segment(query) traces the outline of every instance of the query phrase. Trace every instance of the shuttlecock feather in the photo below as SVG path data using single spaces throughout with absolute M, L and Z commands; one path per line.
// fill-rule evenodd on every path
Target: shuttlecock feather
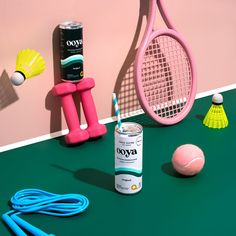
M 220 94 L 214 94 L 212 98 L 212 104 L 203 121 L 203 124 L 208 127 L 211 128 L 217 128 L 219 129 L 224 128 L 228 126 L 228 120 L 225 111 L 223 107 L 223 96 Z
M 16 59 L 16 69 L 12 76 L 11 75 L 11 80 L 14 85 L 19 85 L 23 83 L 25 79 L 28 79 L 36 76 L 40 74 L 44 71 L 45 67 L 45 61 L 41 54 L 34 50 L 30 49 L 24 49 L 18 52 Z

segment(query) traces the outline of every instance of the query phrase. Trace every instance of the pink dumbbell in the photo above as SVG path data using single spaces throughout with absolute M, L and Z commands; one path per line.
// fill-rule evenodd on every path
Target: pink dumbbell
M 88 131 L 90 137 L 93 138 L 101 136 L 105 134 L 106 134 L 107 130 L 105 125 L 99 123 L 98 120 L 97 114 L 93 98 L 91 93 L 91 89 L 95 86 L 95 81 L 91 78 L 85 78 L 77 84 L 77 89 L 79 92 L 79 94 L 82 105 L 84 112 L 85 117 L 88 125 L 87 131 Z
M 82 142 L 88 139 L 89 135 L 87 131 L 80 128 L 80 124 L 78 116 L 77 111 L 72 95 L 76 90 L 76 84 L 68 83 L 62 83 L 55 85 L 52 90 L 52 93 L 57 96 L 60 96 L 61 98 L 62 107 L 64 112 L 65 118 L 68 126 L 69 132 L 65 137 L 65 139 L 66 143 L 70 144 L 74 144 Z

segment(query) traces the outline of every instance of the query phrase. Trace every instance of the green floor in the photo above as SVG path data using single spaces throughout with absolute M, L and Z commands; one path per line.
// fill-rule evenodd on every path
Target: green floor
M 143 187 L 142 191 L 136 195 L 128 196 L 117 193 L 114 189 L 114 129 L 115 123 L 107 124 L 108 134 L 99 139 L 88 141 L 81 145 L 71 147 L 65 146 L 63 137 L 8 151 L 0 154 L 0 177 L 1 181 L 0 202 L 0 213 L 2 214 L 10 209 L 8 202 L 12 195 L 19 190 L 27 188 L 38 188 L 55 193 L 79 193 L 87 196 L 90 202 L 89 208 L 82 214 L 67 218 L 61 218 L 37 214 L 25 215 L 24 219 L 43 230 L 58 236 L 85 235 L 110 235 L 114 236 L 143 235 L 173 236 L 225 235 L 229 236 L 236 235 L 235 213 L 236 209 L 236 154 L 236 110 L 235 106 L 236 90 L 224 93 L 224 107 L 229 119 L 229 127 L 221 130 L 213 130 L 202 125 L 202 120 L 211 105 L 211 97 L 196 100 L 191 113 L 183 121 L 176 125 L 164 127 L 156 124 L 143 115 L 128 120 L 140 123 L 144 128 L 144 151 L 143 158 L 144 164 Z M 175 174 L 170 163 L 172 154 L 176 147 L 186 143 L 193 143 L 202 148 L 205 154 L 206 162 L 205 166 L 201 173 L 191 178 L 184 178 Z M 0 227 L 0 236 L 11 235 L 10 231 L 2 221 Z

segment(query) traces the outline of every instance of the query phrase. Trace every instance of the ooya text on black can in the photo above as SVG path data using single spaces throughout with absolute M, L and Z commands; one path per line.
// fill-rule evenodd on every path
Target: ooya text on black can
M 74 21 L 69 21 L 63 23 L 59 25 L 60 33 L 60 53 L 61 61 L 60 59 L 61 65 L 61 78 L 63 81 L 70 82 L 79 82 L 83 77 L 83 60 L 84 62 L 83 53 L 83 28 L 81 23 Z

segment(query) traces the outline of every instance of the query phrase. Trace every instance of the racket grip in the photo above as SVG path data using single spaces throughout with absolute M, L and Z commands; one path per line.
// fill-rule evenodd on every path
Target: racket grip
M 79 94 L 82 105 L 84 112 L 85 117 L 88 125 L 87 131 L 88 131 L 90 137 L 93 138 L 101 136 L 105 134 L 106 134 L 107 130 L 105 125 L 99 123 L 96 109 L 93 98 L 91 93 L 91 89 L 95 86 L 95 81 L 91 78 L 84 78 L 82 81 L 77 84 L 77 89 L 79 92 Z
M 2 215 L 2 218 L 3 220 L 9 227 L 17 236 L 27 236 L 27 235 L 16 223 L 8 214 L 9 213 L 6 213 Z
M 76 85 L 71 83 L 61 83 L 53 87 L 52 92 L 54 95 L 62 97 L 61 98 L 61 102 L 66 121 L 69 131 L 69 132 L 65 137 L 66 142 L 69 144 L 73 144 L 85 141 L 89 138 L 88 132 L 87 131 L 80 128 L 80 122 L 78 116 L 76 107 L 72 95 L 76 90 Z
M 27 231 L 36 236 L 55 236 L 52 234 L 48 234 L 38 228 L 34 226 L 17 216 L 18 215 L 12 214 L 14 215 L 11 215 L 12 220 L 13 220 L 19 225 Z

